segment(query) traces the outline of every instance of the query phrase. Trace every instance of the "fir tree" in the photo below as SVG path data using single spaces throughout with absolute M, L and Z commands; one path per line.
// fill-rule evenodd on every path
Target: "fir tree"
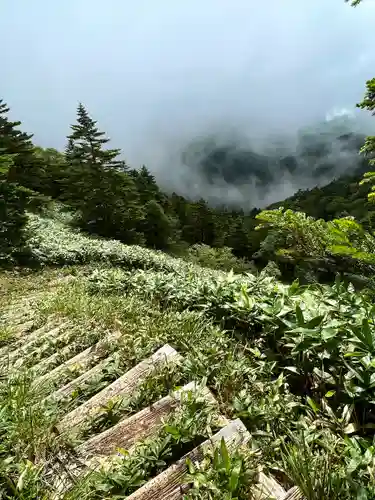
M 98 130 L 96 123 L 89 115 L 81 103 L 78 108 L 77 124 L 71 126 L 72 132 L 68 137 L 68 142 L 65 152 L 65 158 L 68 165 L 68 174 L 64 188 L 64 200 L 78 210 L 80 214 L 80 225 L 85 229 L 103 236 L 114 237 L 129 243 L 142 241 L 142 237 L 137 232 L 139 221 L 143 220 L 143 212 L 140 206 L 138 193 L 133 180 L 126 170 L 125 162 L 116 160 L 120 153 L 120 149 L 104 149 L 103 146 L 109 142 L 104 133 Z
M 177 228 L 178 224 L 177 220 L 173 216 L 166 214 L 162 206 L 154 199 L 150 199 L 146 204 L 144 208 L 145 217 L 140 226 L 142 233 L 144 234 L 146 245 L 153 248 L 164 250 L 168 249 L 171 245 L 175 244 L 178 238 L 178 233 Z
M 148 201 L 155 200 L 159 203 L 163 201 L 163 195 L 160 190 L 156 182 L 155 178 L 147 168 L 144 164 L 139 171 L 134 169 L 129 171 L 130 174 L 134 180 L 135 183 L 140 196 L 140 200 L 142 204 L 146 204 Z
M 126 169 L 125 162 L 115 159 L 121 154 L 121 149 L 104 149 L 103 146 L 108 143 L 110 139 L 105 137 L 105 133 L 100 131 L 96 126 L 97 122 L 91 118 L 85 107 L 80 103 L 77 110 L 77 124 L 71 126 L 72 132 L 68 137 L 67 156 L 71 161 L 78 160 L 82 163 L 88 163 L 92 166 L 98 165 L 105 168 L 111 168 Z
M 18 121 L 14 122 L 10 121 L 7 115 L 11 109 L 0 99 L 0 149 L 3 154 L 11 155 L 16 154 L 19 156 L 24 154 L 28 155 L 32 155 L 33 151 L 33 145 L 31 141 L 32 135 L 29 135 L 17 129 L 22 123 Z
M 31 136 L 27 135 L 16 128 L 20 125 L 20 122 L 13 122 L 8 119 L 7 114 L 10 110 L 3 101 L 0 101 L 0 262 L 8 259 L 22 248 L 24 241 L 24 227 L 26 223 L 26 208 L 29 202 L 32 192 L 16 182 L 19 176 L 19 169 L 22 169 L 25 165 L 26 160 L 32 158 L 33 152 L 33 147 L 30 140 Z
M 9 182 L 14 182 L 34 191 L 43 192 L 44 164 L 34 153 L 34 147 L 31 140 L 32 136 L 18 129 L 21 124 L 21 121 L 11 121 L 7 115 L 11 109 L 0 99 L 0 151 L 4 154 L 12 155 L 12 164 L 9 169 L 7 177 Z

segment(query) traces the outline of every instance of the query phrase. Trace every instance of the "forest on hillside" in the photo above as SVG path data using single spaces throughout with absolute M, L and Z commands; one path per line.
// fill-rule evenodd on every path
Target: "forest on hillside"
M 264 210 L 254 206 L 249 212 L 237 207 L 213 204 L 203 199 L 188 199 L 177 193 L 163 191 L 146 165 L 139 169 L 129 167 L 122 158 L 121 149 L 111 149 L 108 138 L 83 104 L 79 103 L 76 120 L 67 136 L 65 152 L 33 144 L 33 135 L 22 130 L 21 122 L 10 120 L 8 104 L 3 99 L 0 103 L 0 237 L 0 253 L 2 262 L 27 262 L 28 254 L 24 230 L 28 212 L 43 211 L 57 201 L 62 210 L 73 215 L 71 225 L 91 234 L 182 255 L 188 252 L 196 258 L 215 258 L 215 253 L 228 260 L 227 268 L 237 259 L 244 264 L 262 269 L 269 261 L 276 261 L 282 275 L 287 279 L 306 276 L 306 265 L 312 273 L 312 279 L 328 274 L 324 279 L 331 279 L 337 271 L 357 272 L 372 266 L 371 253 L 374 206 L 367 197 L 368 185 L 360 182 L 373 159 L 374 139 L 364 137 L 347 117 L 341 117 L 301 131 L 293 154 L 279 146 L 271 149 L 267 154 L 239 148 L 236 144 L 219 145 L 207 139 L 188 145 L 182 159 L 192 169 L 199 168 L 201 176 L 209 183 L 224 181 L 229 186 L 251 182 L 261 192 L 266 192 L 279 178 L 309 179 L 316 187 L 298 191 L 295 195 Z M 358 107 L 374 111 L 374 80 L 369 80 L 364 101 Z M 317 226 L 317 241 L 303 242 Z
M 10 121 L 7 103 L 0 101 L 0 149 L 2 198 L 0 202 L 1 256 L 3 263 L 25 262 L 29 259 L 24 230 L 28 212 L 43 212 L 57 202 L 62 211 L 73 215 L 71 222 L 73 226 L 94 235 L 116 239 L 127 244 L 136 244 L 178 255 L 185 255 L 209 265 L 238 269 L 261 269 L 270 261 L 275 261 L 284 279 L 332 279 L 336 272 L 346 271 L 363 274 L 372 264 L 372 260 L 354 258 L 354 252 L 371 252 L 370 246 L 358 248 L 358 238 L 349 237 L 345 228 L 351 217 L 356 221 L 354 232 L 367 232 L 370 241 L 375 206 L 367 199 L 368 185 L 359 185 L 362 176 L 369 168 L 369 155 L 359 156 L 359 149 L 366 139 L 360 133 L 348 131 L 348 122 L 340 120 L 325 125 L 325 133 L 320 129 L 301 136 L 295 154 L 283 157 L 275 150 L 272 155 L 262 156 L 251 151 L 210 147 L 200 160 L 201 173 L 210 183 L 219 177 L 233 184 L 255 178 L 260 190 L 272 185 L 275 179 L 288 175 L 303 177 L 309 173 L 317 184 L 326 176 L 343 170 L 343 154 L 347 163 L 343 174 L 326 185 L 298 192 L 292 197 L 270 207 L 279 215 L 271 224 L 267 217 L 267 212 L 255 207 L 250 211 L 226 206 L 213 205 L 203 199 L 195 200 L 162 190 L 146 165 L 139 169 L 130 168 L 121 158 L 121 150 L 108 148 L 109 140 L 83 105 L 79 103 L 76 122 L 67 137 L 65 151 L 39 147 L 33 143 L 31 135 L 22 131 L 20 122 Z M 300 239 L 317 224 L 325 224 L 324 232 L 319 231 L 320 242 L 305 246 L 304 252 L 293 252 L 295 246 L 300 247 Z M 322 253 L 318 247 L 328 248 L 327 238 L 332 240 L 329 245 L 336 250 Z M 299 211 L 306 214 L 302 229 Z M 372 92 L 369 81 L 368 96 Z M 288 255 L 282 251 L 287 245 Z M 287 212 L 279 211 L 282 206 Z M 330 229 L 333 224 L 335 233 Z

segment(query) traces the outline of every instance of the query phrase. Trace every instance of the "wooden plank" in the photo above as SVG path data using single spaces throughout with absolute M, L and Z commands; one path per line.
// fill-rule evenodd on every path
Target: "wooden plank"
M 283 500 L 305 500 L 305 498 L 303 494 L 297 486 L 296 486 L 288 490 L 288 491 L 282 499 Z
M 27 320 L 23 320 L 18 323 L 14 323 L 10 325 L 8 325 L 11 329 L 12 334 L 14 338 L 19 338 L 29 333 L 34 326 L 35 322 L 33 319 Z
M 44 374 L 46 371 L 54 369 L 59 364 L 67 360 L 78 352 L 86 348 L 90 343 L 87 338 L 83 341 L 77 340 L 72 341 L 76 336 L 76 332 L 70 331 L 68 333 L 58 337 L 60 346 L 56 346 L 53 341 L 47 342 L 38 347 L 33 351 L 29 353 L 22 358 L 17 359 L 14 363 L 13 368 L 17 369 L 24 365 L 28 365 L 28 369 L 32 370 L 34 375 L 38 375 L 35 366 L 39 366 L 41 373 L 39 374 Z M 54 350 L 53 354 L 50 353 Z
M 64 377 L 65 373 L 73 370 L 75 366 L 79 366 L 80 370 L 86 373 L 88 368 L 96 364 L 103 357 L 108 354 L 108 344 L 118 343 L 117 342 L 121 336 L 120 331 L 106 336 L 98 342 L 92 346 L 90 346 L 83 351 L 72 357 L 55 368 L 51 371 L 42 375 L 35 379 L 34 384 L 39 385 L 43 384 L 51 386 L 58 384 L 60 380 Z M 56 353 L 33 367 L 34 373 L 41 373 L 45 371 L 47 367 L 51 365 L 54 361 Z
M 43 343 L 49 345 L 48 340 L 49 339 L 59 338 L 65 335 L 70 335 L 65 332 L 61 333 L 63 329 L 64 330 L 69 326 L 69 322 L 66 322 L 59 325 L 54 328 L 49 330 L 45 327 L 40 328 L 36 330 L 27 336 L 26 341 L 21 343 L 18 348 L 15 349 L 8 353 L 6 357 L 11 362 L 24 356 L 33 355 L 33 351 L 31 351 L 34 347 L 39 349 L 43 347 Z M 14 344 L 12 347 L 15 348 Z
M 63 327 L 69 323 L 65 323 L 59 324 L 57 319 L 49 321 L 41 327 L 34 330 L 27 334 L 28 335 L 20 334 L 12 335 L 12 338 L 16 338 L 16 342 L 12 342 L 5 346 L 0 349 L 0 358 L 7 356 L 13 351 L 21 348 L 28 343 L 30 343 L 39 339 L 44 339 L 48 337 L 50 331 L 58 327 Z
M 14 302 L 9 302 L 6 306 L 1 308 L 0 314 L 0 318 L 9 317 L 15 317 L 28 311 L 28 312 L 32 311 L 31 306 L 35 305 L 36 300 L 42 296 L 41 292 L 32 296 L 26 297 L 22 297 L 21 300 L 17 300 Z
M 15 331 L 11 324 L 9 327 L 10 333 L 10 339 L 9 343 L 4 346 L 0 348 L 0 359 L 7 357 L 10 352 L 15 349 L 23 345 L 25 341 L 44 332 L 46 328 L 46 325 L 40 328 L 29 333 L 25 337 L 25 333 L 34 325 L 34 321 L 26 321 L 24 324 L 20 325 L 20 329 L 17 331 Z
M 34 321 L 30 321 L 23 324 L 19 328 L 16 333 L 11 330 L 11 337 L 17 339 L 16 342 L 11 342 L 0 349 L 0 363 L 5 364 L 9 366 L 11 363 L 17 356 L 13 355 L 21 352 L 21 347 L 27 342 L 35 341 L 39 337 L 43 337 L 43 338 L 48 336 L 48 329 L 50 329 L 57 323 L 49 323 L 33 331 L 30 331 L 34 325 Z
M 181 399 L 181 395 L 189 391 L 198 391 L 208 401 L 206 403 L 217 404 L 216 400 L 208 388 L 199 386 L 193 382 L 186 385 L 179 390 L 161 399 L 149 407 L 144 409 L 132 416 L 125 418 L 109 429 L 93 437 L 78 447 L 76 451 L 85 461 L 88 457 L 103 456 L 108 456 L 116 453 L 117 448 L 129 449 L 137 442 L 156 434 L 160 428 L 163 420 L 179 406 Z
M 0 315 L 0 323 L 2 324 L 5 322 L 19 322 L 21 318 L 28 317 L 35 314 L 35 308 L 37 300 L 44 294 L 41 292 L 34 296 L 25 298 L 20 301 L 14 302 L 9 304 L 5 307 L 1 308 Z
M 272 476 L 267 476 L 261 471 L 258 476 L 258 484 L 255 485 L 252 491 L 254 496 L 254 500 L 268 500 L 272 499 L 279 500 L 283 500 L 287 492 L 282 487 Z
M 123 397 L 129 397 L 146 376 L 150 374 L 161 364 L 171 361 L 176 361 L 182 357 L 169 345 L 165 345 L 149 358 L 140 363 L 121 377 L 74 410 L 66 415 L 61 421 L 58 428 L 61 433 L 69 431 L 73 429 L 78 432 L 82 424 L 91 418 L 100 408 L 104 406 L 113 398 L 118 396 Z
M 11 313 L 3 314 L 0 318 L 0 324 L 3 326 L 15 326 L 20 325 L 25 322 L 30 320 L 36 315 L 32 309 L 24 309 L 22 310 L 18 310 Z
M 149 481 L 126 499 L 130 500 L 177 500 L 181 499 L 188 489 L 188 485 L 183 485 L 183 478 L 187 471 L 186 460 L 188 457 L 193 462 L 201 460 L 203 456 L 205 448 L 211 447 L 219 444 L 222 438 L 224 438 L 229 452 L 234 452 L 238 446 L 246 443 L 251 438 L 242 421 L 238 419 L 231 422 L 212 437 L 201 445 L 183 457 L 170 467 L 154 478 Z
M 78 388 L 93 380 L 114 360 L 113 356 L 109 356 L 99 363 L 92 368 L 54 392 L 48 397 L 55 400 L 61 400 L 67 398 Z

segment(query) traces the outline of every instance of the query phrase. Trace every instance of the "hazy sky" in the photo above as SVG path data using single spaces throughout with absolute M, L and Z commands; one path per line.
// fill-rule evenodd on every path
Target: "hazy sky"
M 0 38 L 5 56 L 1 62 L 0 96 L 12 107 L 12 116 L 22 120 L 25 130 L 35 133 L 35 142 L 45 146 L 63 148 L 70 124 L 74 121 L 77 102 L 81 100 L 113 140 L 113 146 L 123 148 L 125 156 L 134 166 L 146 161 L 151 167 L 160 164 L 171 145 L 208 131 L 228 127 L 260 135 L 274 128 L 286 132 L 325 115 L 329 110 L 353 106 L 363 95 L 365 80 L 375 76 L 375 0 L 364 0 L 363 6 L 353 9 L 341 0 L 33 0 L 0 0 Z

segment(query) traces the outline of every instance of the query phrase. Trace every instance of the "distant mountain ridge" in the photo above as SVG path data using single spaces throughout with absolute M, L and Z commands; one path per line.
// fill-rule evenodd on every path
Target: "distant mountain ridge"
M 194 175 L 198 175 L 208 187 L 222 186 L 235 187 L 245 194 L 247 186 L 250 194 L 256 192 L 256 199 L 269 198 L 274 190 L 276 200 L 278 192 L 283 185 L 292 184 L 296 192 L 300 189 L 306 190 L 315 186 L 323 186 L 344 175 L 360 175 L 367 167 L 367 162 L 359 155 L 359 151 L 365 140 L 365 135 L 353 118 L 346 116 L 339 116 L 320 123 L 313 127 L 306 128 L 298 132 L 294 146 L 282 140 L 271 140 L 263 150 L 245 144 L 241 140 L 210 137 L 191 142 L 182 154 L 182 162 Z

